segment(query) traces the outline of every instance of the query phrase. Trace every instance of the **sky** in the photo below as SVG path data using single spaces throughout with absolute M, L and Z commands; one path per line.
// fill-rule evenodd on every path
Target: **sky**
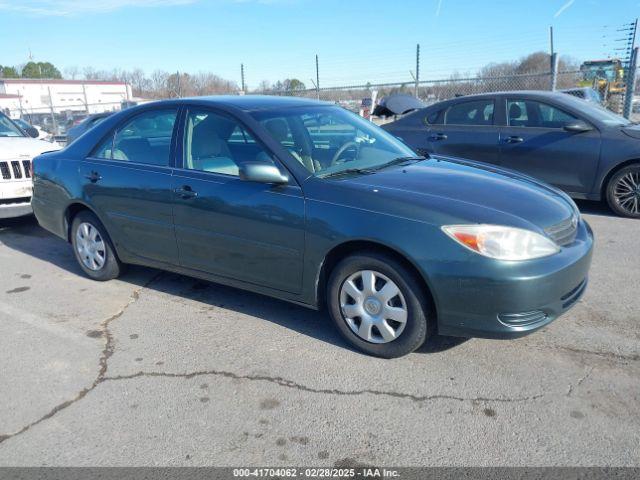
M 549 50 L 549 26 L 553 26 L 555 51 L 579 60 L 607 57 L 619 45 L 614 40 L 626 34 L 615 31 L 640 16 L 640 0 L 384 0 L 0 0 L 0 65 L 17 65 L 27 63 L 30 53 L 35 61 L 50 61 L 62 71 L 67 67 L 91 67 L 108 70 L 141 68 L 148 73 L 157 70 L 188 72 L 210 71 L 240 84 L 240 64 L 244 63 L 247 85 L 252 88 L 263 81 L 297 77 L 311 87 L 311 79 L 315 79 L 315 54 L 319 57 L 321 87 L 407 81 L 415 70 L 416 43 L 421 45 L 421 80 L 446 78 L 454 72 L 471 74 L 487 63 L 514 60 L 534 51 Z

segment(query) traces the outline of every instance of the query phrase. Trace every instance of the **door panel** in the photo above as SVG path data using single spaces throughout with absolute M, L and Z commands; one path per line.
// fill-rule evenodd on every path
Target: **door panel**
M 172 264 L 178 264 L 178 253 L 173 224 L 171 181 L 171 168 L 125 164 L 121 161 L 93 160 L 82 161 L 80 168 L 80 177 L 84 183 L 84 199 L 104 221 L 109 234 L 119 250 L 124 249 L 128 254 Z
M 234 176 L 194 171 L 180 170 L 173 176 L 175 229 L 180 253 L 181 264 L 185 267 L 294 293 L 300 292 L 302 278 L 304 239 L 304 201 L 300 187 L 294 186 L 276 186 L 244 181 Z
M 493 164 L 499 163 L 498 127 L 442 125 L 430 127 L 427 132 L 427 151 L 441 154 L 470 159 Z
M 580 133 L 572 133 L 559 129 L 552 129 L 517 127 L 503 127 L 500 132 L 501 145 L 500 156 L 502 166 L 528 174 L 569 192 L 582 193 L 587 193 L 591 191 L 598 165 L 600 150 L 600 133 L 595 131 Z M 516 143 L 508 143 L 511 137 L 522 139 Z
M 180 164 L 183 168 L 175 170 L 173 178 L 174 221 L 181 265 L 188 268 L 297 294 L 301 289 L 305 235 L 305 205 L 301 188 L 296 185 L 275 185 L 245 181 L 239 179 L 239 170 L 248 162 L 274 163 L 271 155 L 260 142 L 255 139 L 237 119 L 214 109 L 193 109 L 186 112 L 182 134 Z
M 437 120 L 439 124 L 429 126 L 426 137 L 427 151 L 495 164 L 499 162 L 498 128 L 494 123 L 495 100 L 491 98 L 477 100 L 455 103 L 446 109 L 442 115 L 438 115 Z
M 600 157 L 601 136 L 597 129 L 580 133 L 564 131 L 563 125 L 577 119 L 574 115 L 565 112 L 555 107 L 537 101 L 510 99 L 507 103 L 508 126 L 500 127 L 500 162 L 502 166 L 525 173 L 554 185 L 568 192 L 579 193 L 589 193 L 593 185 Z

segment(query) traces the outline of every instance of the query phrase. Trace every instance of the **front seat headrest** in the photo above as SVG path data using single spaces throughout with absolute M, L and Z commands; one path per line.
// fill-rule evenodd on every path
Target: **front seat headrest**
M 509 118 L 511 119 L 515 119 L 519 118 L 522 114 L 522 110 L 520 106 L 516 103 L 512 103 L 509 108 Z
M 274 138 L 276 140 L 280 143 L 288 139 L 289 129 L 287 122 L 283 119 L 277 118 L 275 119 L 270 119 L 264 122 L 264 126 Z
M 201 158 L 222 156 L 222 141 L 217 136 L 209 135 L 199 135 L 194 137 L 192 143 L 192 158 Z

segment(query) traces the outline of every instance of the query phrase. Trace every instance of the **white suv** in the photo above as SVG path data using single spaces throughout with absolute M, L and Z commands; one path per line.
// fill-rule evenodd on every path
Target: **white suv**
M 32 186 L 31 171 L 31 162 L 34 157 L 46 151 L 59 150 L 59 145 L 30 137 L 6 116 L 0 112 L 0 219 L 27 215 L 32 212 L 31 205 Z

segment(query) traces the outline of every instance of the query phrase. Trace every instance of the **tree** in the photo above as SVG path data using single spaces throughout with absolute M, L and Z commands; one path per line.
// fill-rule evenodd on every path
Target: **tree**
M 54 65 L 49 62 L 37 62 L 29 61 L 23 68 L 21 72 L 21 78 L 52 79 L 61 79 L 62 77 L 61 73 Z
M 0 78 L 19 78 L 19 76 L 18 72 L 15 67 L 8 66 L 4 66 L 0 65 Z
M 296 91 L 305 90 L 306 88 L 305 84 L 301 81 L 295 78 L 291 79 L 287 79 L 285 80 L 286 90 L 289 91 Z
M 257 92 L 267 92 L 272 89 L 271 84 L 268 80 L 262 80 L 259 84 L 257 90 Z
M 80 72 L 79 68 L 76 66 L 69 66 L 65 68 L 64 69 L 64 74 L 65 78 L 69 79 L 74 80 L 79 76 Z

